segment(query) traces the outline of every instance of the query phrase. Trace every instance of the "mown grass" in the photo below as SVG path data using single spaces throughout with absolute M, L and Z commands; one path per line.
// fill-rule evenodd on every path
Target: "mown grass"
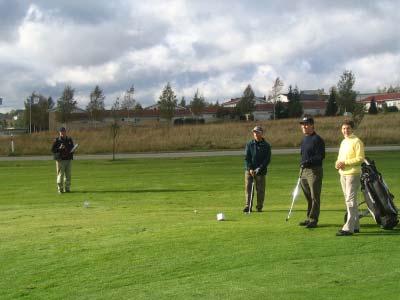
M 336 173 L 333 168 L 334 154 L 327 154 L 322 197 L 322 209 L 319 228 L 308 230 L 297 225 L 305 216 L 305 200 L 300 196 L 290 222 L 285 221 L 297 175 L 297 155 L 274 156 L 268 174 L 265 213 L 242 214 L 243 202 L 243 157 L 124 160 L 112 161 L 73 161 L 73 194 L 56 195 L 54 161 L 0 162 L 0 263 L 0 299 L 274 299 L 396 299 L 400 291 L 398 283 L 400 256 L 398 249 L 399 229 L 384 232 L 368 217 L 361 220 L 361 233 L 352 237 L 336 237 L 335 233 L 343 223 L 344 205 Z M 398 152 L 367 153 L 377 164 L 395 195 L 400 195 L 398 168 L 400 164 Z M 216 222 L 217 212 L 224 212 L 227 221 Z M 84 201 L 89 201 L 89 207 L 84 207 Z
M 153 126 L 139 127 L 125 126 L 121 128 L 118 143 L 118 152 L 122 153 L 197 150 L 242 149 L 247 141 L 251 136 L 251 129 L 257 124 L 261 124 L 266 130 L 265 137 L 275 148 L 298 147 L 302 137 L 301 131 L 297 119 L 284 119 L 275 121 L 253 122 L 243 122 L 182 126 Z M 367 145 L 400 144 L 400 113 L 389 113 L 391 114 L 366 115 L 356 133 Z M 80 144 L 79 154 L 112 153 L 112 139 L 108 128 L 96 129 L 73 130 L 67 134 L 72 136 L 75 142 Z M 15 155 L 49 155 L 52 142 L 57 134 L 56 132 L 44 132 L 14 137 L 15 143 Z M 316 119 L 316 131 L 325 139 L 327 146 L 338 146 L 342 138 L 339 128 L 343 117 L 325 117 Z M 0 155 L 10 155 L 10 137 L 0 137 Z

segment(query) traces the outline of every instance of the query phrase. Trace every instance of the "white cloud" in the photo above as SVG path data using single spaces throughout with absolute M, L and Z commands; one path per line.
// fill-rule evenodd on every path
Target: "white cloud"
M 397 28 L 400 5 L 398 1 L 333 2 L 304 0 L 289 4 L 283 1 L 211 1 L 157 0 L 137 1 L 119 0 L 111 1 L 84 1 L 79 4 L 68 1 L 38 1 L 35 5 L 23 4 L 18 5 L 2 4 L 2 11 L 8 11 L 7 25 L 1 31 L 7 38 L 0 40 L 0 65 L 3 71 L 0 75 L 0 93 L 4 98 L 4 105 L 17 108 L 23 106 L 23 101 L 33 90 L 57 99 L 66 83 L 72 85 L 84 107 L 87 96 L 96 84 L 100 85 L 106 95 L 107 104 L 112 103 L 116 97 L 134 83 L 136 90 L 136 99 L 144 105 L 155 103 L 166 82 L 171 82 L 178 96 L 192 97 L 198 87 L 209 102 L 240 96 L 247 84 L 251 84 L 257 95 L 268 94 L 274 79 L 279 76 L 285 83 L 285 89 L 290 85 L 298 85 L 300 89 L 328 88 L 336 84 L 344 69 L 351 69 L 356 77 L 356 89 L 364 91 L 375 91 L 375 87 L 399 83 L 400 33 Z

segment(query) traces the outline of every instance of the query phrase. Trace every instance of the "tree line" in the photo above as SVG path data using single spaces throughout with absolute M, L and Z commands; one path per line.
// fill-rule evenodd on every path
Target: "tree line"
M 160 117 L 170 121 L 174 117 L 175 111 L 178 107 L 189 109 L 195 118 L 199 118 L 206 107 L 216 107 L 216 117 L 224 119 L 251 119 L 256 107 L 256 98 L 250 83 L 245 89 L 237 104 L 233 109 L 224 107 L 217 102 L 215 104 L 207 102 L 203 94 L 197 89 L 194 95 L 188 104 L 183 96 L 178 104 L 176 94 L 168 81 L 162 91 L 157 102 L 160 113 Z M 73 113 L 77 108 L 77 102 L 75 98 L 75 91 L 71 86 L 67 85 L 55 104 L 53 99 L 34 92 L 28 97 L 24 103 L 25 108 L 23 118 L 23 123 L 30 132 L 48 130 L 49 118 L 49 110 L 55 109 L 57 121 L 65 124 L 72 120 Z M 325 116 L 330 116 L 346 114 L 352 114 L 357 122 L 357 118 L 361 120 L 365 109 L 362 104 L 356 102 L 356 93 L 353 88 L 355 83 L 355 77 L 352 71 L 345 70 L 341 76 L 336 86 L 330 88 Z M 280 99 L 284 84 L 279 77 L 274 80 L 268 99 L 273 105 L 272 119 L 292 118 L 302 116 L 304 111 L 300 99 L 301 92 L 297 86 L 288 85 L 287 94 L 287 104 Z M 97 84 L 90 95 L 86 109 L 89 119 L 95 124 L 103 119 L 105 115 L 105 96 L 102 90 Z M 127 117 L 143 109 L 141 105 L 135 98 L 135 89 L 133 85 L 120 97 L 116 97 L 111 110 L 115 112 L 122 110 L 127 111 Z M 400 91 L 400 86 L 384 88 L 377 91 L 388 93 Z M 372 99 L 368 113 L 378 113 L 375 101 Z

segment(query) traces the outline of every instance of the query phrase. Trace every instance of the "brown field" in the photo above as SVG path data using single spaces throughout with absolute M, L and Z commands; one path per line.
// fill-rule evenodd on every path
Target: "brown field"
M 179 151 L 188 151 L 228 149 L 242 149 L 247 141 L 251 138 L 251 129 L 256 125 L 261 125 L 265 130 L 265 139 L 275 148 L 290 148 L 299 146 L 302 135 L 297 119 L 284 119 L 283 120 L 256 122 L 236 122 L 200 125 L 168 126 L 157 125 L 141 127 L 125 126 L 121 127 L 118 142 L 118 148 L 117 152 L 122 153 Z M 400 144 L 400 113 L 390 113 L 373 116 L 366 115 L 356 132 L 366 145 L 393 145 Z M 101 129 L 90 129 L 74 130 L 67 133 L 73 138 L 74 142 L 80 144 L 79 150 L 80 154 L 112 153 L 112 140 L 109 128 Z M 15 155 L 49 155 L 53 139 L 57 136 L 57 132 L 41 132 L 30 135 L 23 135 L 14 137 L 15 149 Z M 338 146 L 342 138 L 340 131 L 340 123 L 343 117 L 322 117 L 316 119 L 316 130 L 324 139 L 327 146 Z M 0 155 L 10 155 L 10 137 L 2 136 L 0 140 Z

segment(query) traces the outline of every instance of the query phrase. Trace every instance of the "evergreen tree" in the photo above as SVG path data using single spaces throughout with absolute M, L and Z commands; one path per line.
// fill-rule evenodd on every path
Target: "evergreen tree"
M 292 91 L 291 85 L 289 88 L 288 99 L 288 104 L 287 111 L 288 117 L 295 118 L 293 117 L 298 117 L 302 116 L 303 112 L 303 108 L 301 103 L 300 100 L 300 95 L 299 90 L 296 85 L 294 90 Z M 289 94 L 291 94 L 291 95 L 289 99 Z
M 195 116 L 200 116 L 206 106 L 206 102 L 202 94 L 201 96 L 198 90 L 197 90 L 191 102 L 190 103 L 190 108 L 192 112 Z
M 186 101 L 184 96 L 183 95 L 179 104 L 181 107 L 186 107 Z
M 97 84 L 94 89 L 90 94 L 90 100 L 86 108 L 90 116 L 90 117 L 93 121 L 97 121 L 101 120 L 102 117 L 105 109 L 104 101 L 105 97 L 103 94 L 103 92 Z
M 279 119 L 288 118 L 288 109 L 287 109 L 282 101 L 278 100 L 276 103 L 275 108 L 275 119 Z
M 158 104 L 159 104 L 160 115 L 161 117 L 166 119 L 169 121 L 171 121 L 174 115 L 177 104 L 177 99 L 175 94 L 171 87 L 170 83 L 168 82 L 159 98 Z
M 378 110 L 376 104 L 375 97 L 372 97 L 371 102 L 370 100 L 370 105 L 368 111 L 369 114 L 378 114 Z
M 144 110 L 143 109 L 142 105 L 138 102 L 136 102 L 135 109 L 133 110 L 138 111 Z
M 338 110 L 337 103 L 337 94 L 335 86 L 330 89 L 330 93 L 329 97 L 325 114 L 327 116 L 334 116 L 336 115 Z
M 58 121 L 65 124 L 71 119 L 72 113 L 75 108 L 77 103 L 74 99 L 74 93 L 75 91 L 70 86 L 66 86 L 64 89 L 62 94 L 60 98 L 58 99 L 57 104 L 57 109 L 58 113 L 56 117 Z
M 353 88 L 355 81 L 355 77 L 351 71 L 345 71 L 343 73 L 337 85 L 337 91 L 338 93 L 337 102 L 339 109 L 339 114 L 341 115 L 345 112 L 353 113 L 356 105 L 356 93 Z
M 240 117 L 247 114 L 251 114 L 255 109 L 255 95 L 252 89 L 250 83 L 245 89 L 242 96 L 237 104 L 236 109 L 236 110 Z

